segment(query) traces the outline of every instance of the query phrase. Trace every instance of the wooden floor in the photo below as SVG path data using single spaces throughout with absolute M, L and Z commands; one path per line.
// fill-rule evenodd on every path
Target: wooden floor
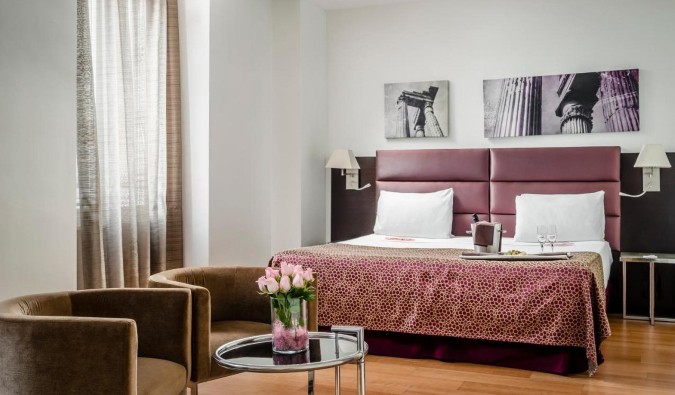
M 419 395 L 424 394 L 608 394 L 616 395 L 627 394 L 675 394 L 675 324 L 661 323 L 651 326 L 645 321 L 624 321 L 619 318 L 610 318 L 612 335 L 601 347 L 605 360 L 594 376 L 576 375 L 568 377 L 514 369 L 459 363 L 447 363 L 430 360 L 416 360 L 374 356 L 368 356 L 366 364 L 367 380 L 367 391 L 368 395 L 393 394 Z M 200 395 L 232 394 L 268 395 L 273 394 L 306 394 L 306 373 L 280 374 L 265 374 L 244 373 L 201 384 L 199 390 Z M 334 378 L 332 368 L 316 372 L 316 394 L 334 394 Z M 342 368 L 342 394 L 356 394 L 356 369 L 354 365 L 348 365 Z

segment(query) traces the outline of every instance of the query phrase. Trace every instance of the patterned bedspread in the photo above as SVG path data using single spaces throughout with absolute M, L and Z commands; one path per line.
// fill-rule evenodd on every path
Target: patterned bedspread
M 313 268 L 319 280 L 319 325 L 357 325 L 371 330 L 559 346 L 585 347 L 588 363 L 588 373 L 593 374 L 597 368 L 597 348 L 611 333 L 605 310 L 605 298 L 601 258 L 598 254 L 590 252 L 575 253 L 574 259 L 563 261 L 496 261 L 464 260 L 460 259 L 461 249 L 402 249 L 358 246 L 343 244 L 327 244 L 281 252 L 272 257 L 271 266 L 278 266 L 283 261 Z

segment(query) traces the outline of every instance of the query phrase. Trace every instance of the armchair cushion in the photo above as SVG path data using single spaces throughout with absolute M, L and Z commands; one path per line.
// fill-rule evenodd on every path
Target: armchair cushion
M 138 395 L 154 395 L 177 394 L 181 392 L 186 386 L 186 381 L 180 379 L 187 376 L 187 371 L 185 367 L 179 364 L 165 360 L 153 358 L 138 358 L 138 363 L 137 367 L 138 375 Z
M 271 329 L 270 324 L 247 321 L 219 321 L 211 323 L 211 334 L 209 343 L 210 353 L 212 356 L 218 348 L 228 342 L 240 339 L 247 337 L 261 335 L 270 333 Z M 235 372 L 222 368 L 217 363 L 211 363 L 211 369 L 210 376 L 216 377 L 233 374 Z

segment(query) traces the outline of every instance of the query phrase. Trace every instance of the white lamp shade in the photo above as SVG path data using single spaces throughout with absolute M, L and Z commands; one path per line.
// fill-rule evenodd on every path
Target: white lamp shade
M 332 154 L 327 163 L 325 167 L 327 168 L 346 169 L 361 169 L 354 155 L 351 150 L 343 149 L 336 149 Z
M 634 167 L 639 168 L 651 167 L 658 168 L 670 168 L 671 165 L 666 154 L 662 145 L 658 144 L 645 144 L 642 148 L 636 161 Z

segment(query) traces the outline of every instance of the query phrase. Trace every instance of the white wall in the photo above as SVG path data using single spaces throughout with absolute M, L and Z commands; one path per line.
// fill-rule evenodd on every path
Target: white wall
M 356 155 L 373 156 L 376 149 L 614 145 L 620 145 L 624 152 L 638 152 L 644 143 L 661 143 L 669 151 L 675 151 L 675 128 L 672 122 L 672 93 L 675 88 L 675 46 L 672 41 L 675 34 L 672 18 L 675 13 L 675 2 L 668 0 L 633 1 L 629 0 L 577 0 L 563 1 L 517 0 L 440 0 L 332 11 L 328 13 L 329 105 L 329 148 L 352 148 Z M 483 139 L 482 83 L 484 79 L 620 69 L 640 68 L 641 131 L 637 133 L 610 133 L 576 136 L 566 135 L 495 139 Z M 449 138 L 385 140 L 384 134 L 383 84 L 427 80 L 450 80 L 450 134 Z
M 327 83 L 326 11 L 307 0 L 274 0 L 273 5 L 273 104 L 272 161 L 271 165 L 273 194 L 272 205 L 272 253 L 286 249 L 323 242 L 326 224 L 325 209 L 325 172 L 324 168 L 327 145 Z
M 271 98 L 272 71 L 271 66 L 272 25 L 270 0 L 221 0 L 210 3 L 210 60 L 209 147 L 209 260 L 211 265 L 265 265 L 270 257 L 270 197 L 272 193 L 270 172 Z
M 325 173 L 323 169 L 327 146 L 326 39 L 326 12 L 307 0 L 226 0 L 211 3 L 210 64 L 209 259 L 211 265 L 266 265 L 271 255 L 280 250 L 323 241 L 325 232 Z
M 183 150 L 183 187 L 184 261 L 185 266 L 208 265 L 209 261 L 209 78 L 210 0 L 178 0 L 179 32 L 181 63 L 181 82 Z
M 301 60 L 302 80 L 302 120 L 300 153 L 301 157 L 301 185 L 302 195 L 301 242 L 303 246 L 319 244 L 325 242 L 326 214 L 326 171 L 324 167 L 328 156 L 327 70 L 327 62 L 328 50 L 327 45 L 326 12 L 309 1 L 305 0 L 300 3 L 301 42 L 303 51 Z
M 272 144 L 270 169 L 273 194 L 271 216 L 271 250 L 276 251 L 301 246 L 301 184 L 301 158 L 300 154 L 302 121 L 302 84 L 301 65 L 302 49 L 300 39 L 301 32 L 300 19 L 300 0 L 273 0 L 272 5 L 272 68 L 273 72 L 272 101 Z
M 76 174 L 76 2 L 71 0 L 15 1 L 3 0 L 0 4 L 0 218 L 0 299 L 26 294 L 76 289 Z

